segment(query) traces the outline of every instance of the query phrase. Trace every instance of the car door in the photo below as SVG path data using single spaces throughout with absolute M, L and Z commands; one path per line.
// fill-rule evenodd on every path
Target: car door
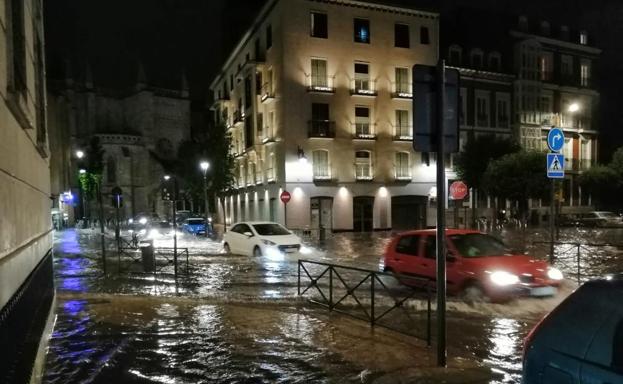
M 609 316 L 593 340 L 587 352 L 581 368 L 581 383 L 586 384 L 611 384 L 623 382 L 623 318 L 619 312 L 618 316 L 614 314 Z
M 420 257 L 420 235 L 403 235 L 396 243 L 395 248 L 395 252 L 393 252 L 393 263 L 395 272 L 402 274 L 418 276 L 417 264 Z
M 238 224 L 233 227 L 230 230 L 227 234 L 227 239 L 231 252 L 235 254 L 240 254 L 240 242 L 241 230 L 242 224 Z
M 253 245 L 254 237 L 250 237 L 245 234 L 248 233 L 253 233 L 249 225 L 245 224 L 240 224 L 240 230 L 238 234 L 238 241 L 237 241 L 239 248 L 239 253 L 245 255 L 253 255 Z

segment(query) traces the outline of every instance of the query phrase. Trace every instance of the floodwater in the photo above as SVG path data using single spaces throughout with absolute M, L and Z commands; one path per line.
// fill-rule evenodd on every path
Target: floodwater
M 427 349 L 425 341 L 425 318 L 426 298 L 421 294 L 405 302 L 406 311 L 415 319 L 418 339 L 376 327 L 372 331 L 367 322 L 332 313 L 297 296 L 298 257 L 255 258 L 223 255 L 219 242 L 182 236 L 177 246 L 188 249 L 188 270 L 185 252 L 180 257 L 179 277 L 176 283 L 171 264 L 162 256 L 158 273 L 143 273 L 132 252 L 120 259 L 112 251 L 108 253 L 106 277 L 102 272 L 99 238 L 89 233 L 67 230 L 56 234 L 55 251 L 55 269 L 58 294 L 57 317 L 47 356 L 45 383 L 368 383 L 386 373 L 414 367 L 426 367 L 434 364 L 434 348 Z M 520 381 L 522 341 L 533 325 L 574 289 L 577 267 L 577 248 L 567 251 L 568 245 L 559 245 L 560 266 L 570 278 L 556 297 L 544 299 L 520 299 L 504 304 L 467 304 L 452 298 L 448 302 L 448 345 L 451 367 L 472 359 L 491 367 L 499 374 L 491 383 L 515 383 Z M 378 270 L 382 252 L 391 234 L 336 234 L 305 258 L 314 260 Z M 592 275 L 622 271 L 621 248 L 592 246 L 580 248 L 580 267 Z M 526 233 L 507 231 L 499 235 L 516 248 L 524 248 L 537 257 L 546 257 L 547 245 L 530 243 L 547 239 L 547 233 L 531 230 Z M 559 240 L 568 242 L 615 243 L 623 232 L 619 230 L 583 231 L 564 229 Z M 357 296 L 364 307 L 370 304 L 370 299 L 359 291 L 368 291 L 369 281 L 359 286 Z M 340 304 L 356 313 L 360 308 L 351 297 Z M 354 286 L 362 277 L 344 271 L 345 281 Z M 379 294 L 376 305 L 391 304 L 391 295 Z M 312 288 L 304 296 L 317 298 L 317 291 Z M 393 294 L 400 293 L 396 287 L 389 287 Z M 165 247 L 171 245 L 162 241 L 156 246 Z M 310 282 L 303 277 L 304 288 Z M 344 290 L 335 292 L 337 298 Z

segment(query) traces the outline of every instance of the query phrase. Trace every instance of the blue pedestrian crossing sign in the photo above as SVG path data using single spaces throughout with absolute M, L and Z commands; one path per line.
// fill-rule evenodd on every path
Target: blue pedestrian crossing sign
M 564 170 L 565 164 L 565 160 L 564 155 L 557 153 L 547 153 L 547 174 L 548 178 L 564 178 L 565 174 Z
M 547 139 L 547 143 L 549 148 L 552 152 L 560 152 L 563 147 L 565 142 L 564 135 L 563 131 L 559 128 L 554 127 L 549 130 Z

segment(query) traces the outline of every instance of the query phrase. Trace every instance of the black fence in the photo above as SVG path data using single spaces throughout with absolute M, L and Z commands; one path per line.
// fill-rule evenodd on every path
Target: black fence
M 298 260 L 298 295 L 303 296 L 307 294 L 311 302 L 326 307 L 329 311 L 336 312 L 369 322 L 371 326 L 379 326 L 424 340 L 431 346 L 431 299 L 430 280 L 358 268 L 307 260 Z
M 567 278 L 572 277 L 578 284 L 613 273 L 623 270 L 623 244 L 606 243 L 554 242 L 554 256 L 553 254 L 554 265 L 562 271 Z M 549 250 L 552 242 L 542 241 L 534 241 L 532 245 L 547 245 Z

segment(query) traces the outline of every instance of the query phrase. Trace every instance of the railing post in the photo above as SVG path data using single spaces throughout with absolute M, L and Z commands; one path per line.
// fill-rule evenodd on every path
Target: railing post
M 375 275 L 376 274 L 372 273 L 368 276 L 371 278 L 371 288 L 370 286 L 371 292 L 371 308 L 370 313 L 371 319 L 370 317 L 371 325 L 374 326 L 375 324 Z
M 431 332 L 431 299 L 430 286 L 431 285 L 427 284 L 427 346 L 431 347 L 431 341 L 432 337 Z
M 579 286 L 581 283 L 581 265 L 580 261 L 581 255 L 581 246 L 578 242 L 577 247 L 577 282 Z
M 333 267 L 331 266 L 329 270 L 329 281 L 330 285 L 329 298 L 329 310 L 332 311 L 333 307 Z
M 297 288 L 298 295 L 301 296 L 301 260 L 299 260 L 298 265 L 298 283 L 296 284 Z

